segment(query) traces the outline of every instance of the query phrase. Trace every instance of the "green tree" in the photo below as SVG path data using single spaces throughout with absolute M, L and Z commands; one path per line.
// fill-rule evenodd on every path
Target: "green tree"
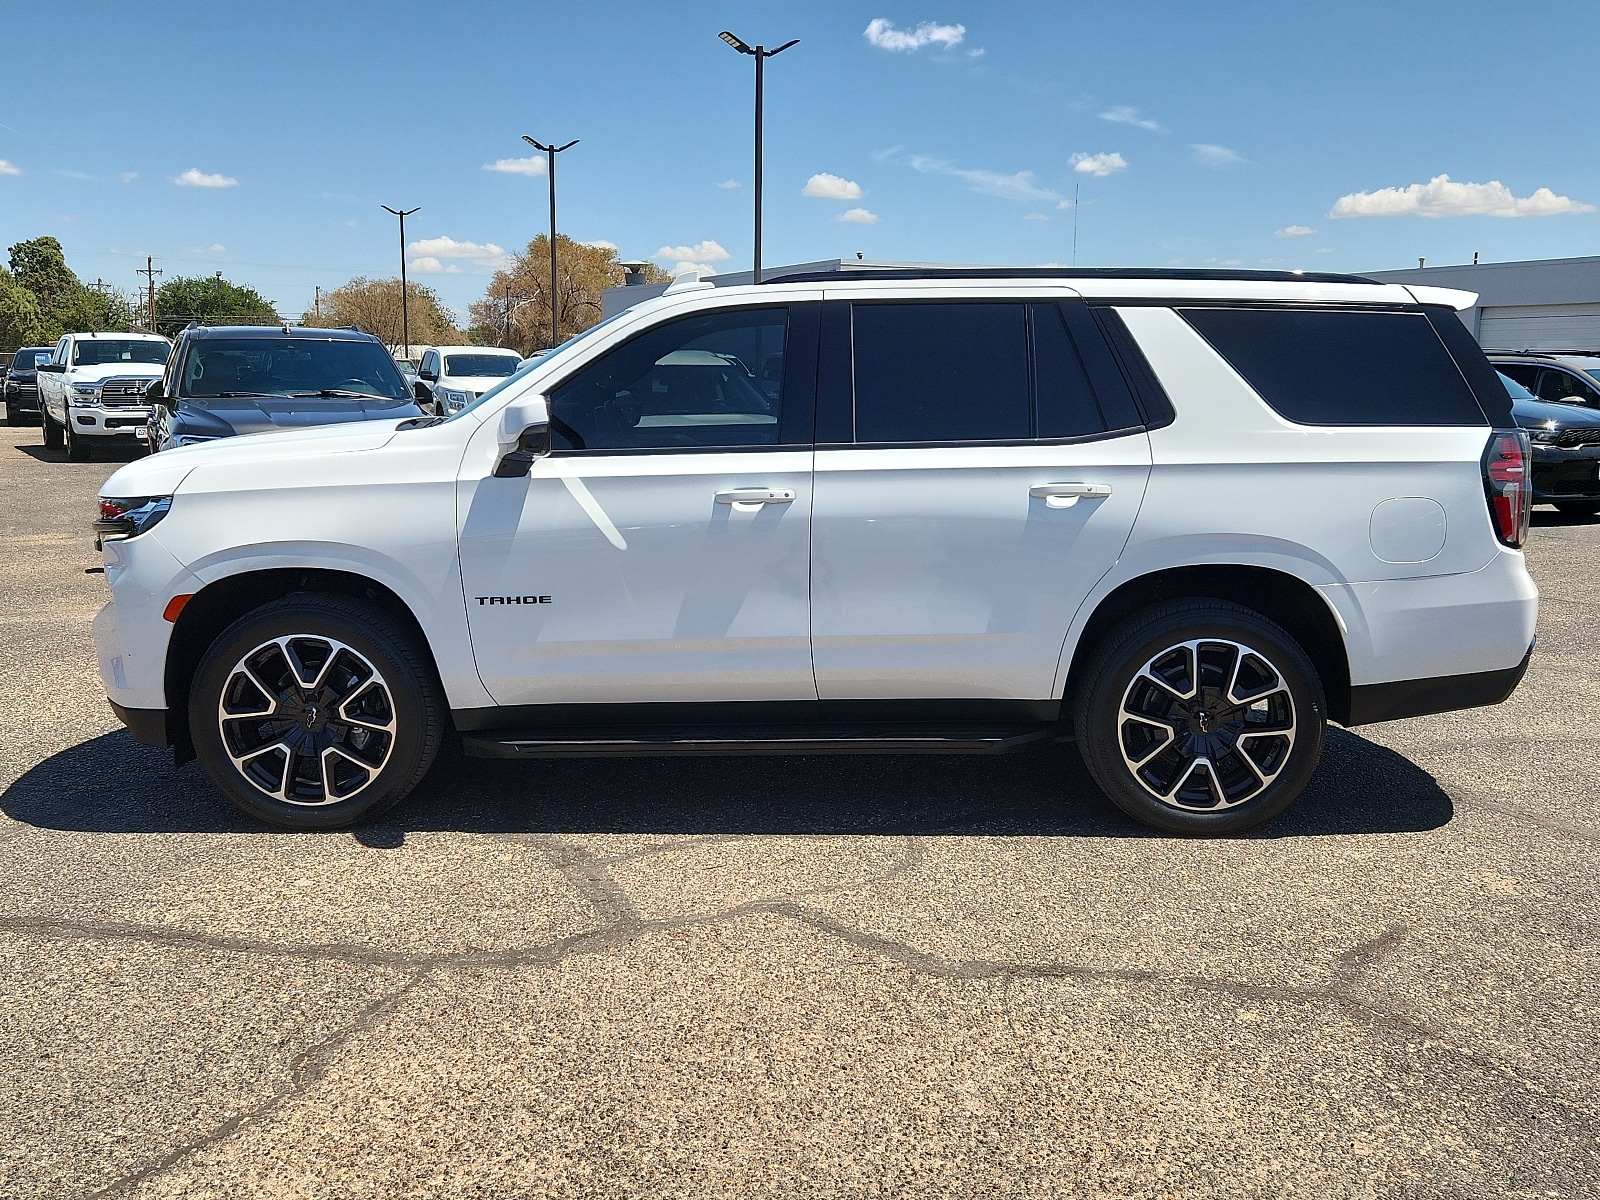
M 492 277 L 483 299 L 469 306 L 472 339 L 516 348 L 522 353 L 553 346 L 600 321 L 602 291 L 622 285 L 624 273 L 615 248 L 579 243 L 560 233 L 556 238 L 560 329 L 552 336 L 549 297 L 550 273 L 549 238 L 542 234 L 532 239 L 523 253 L 514 255 L 512 264 Z M 645 269 L 646 282 L 668 282 L 672 277 L 652 264 Z
M 410 343 L 414 346 L 463 344 L 466 339 L 436 294 L 425 286 L 408 281 L 406 293 L 408 312 L 403 323 L 401 282 L 400 278 L 378 279 L 356 277 L 340 287 L 322 294 L 320 312 L 309 311 L 302 315 L 302 324 L 329 328 L 353 326 L 375 335 L 392 349 L 400 347 L 404 341 L 403 324 L 409 324 Z
M 126 298 L 112 290 L 90 287 L 81 283 L 66 263 L 61 244 L 53 237 L 45 236 L 14 244 L 9 251 L 11 284 L 32 297 L 38 311 L 40 340 L 53 342 L 63 333 L 127 328 L 133 317 L 132 307 Z
M 18 284 L 9 272 L 0 269 L 0 351 L 9 352 L 26 345 L 39 345 L 49 342 L 43 314 L 32 292 Z
M 280 317 L 271 303 L 253 288 L 228 281 L 219 275 L 209 277 L 175 277 L 162 284 L 156 295 L 156 308 L 159 331 L 171 335 L 193 321 L 208 325 L 278 325 Z

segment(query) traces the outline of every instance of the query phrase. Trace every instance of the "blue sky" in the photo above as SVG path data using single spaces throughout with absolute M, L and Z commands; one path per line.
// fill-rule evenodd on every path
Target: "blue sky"
M 1593 152 L 1597 105 L 1583 58 L 1554 52 L 1600 41 L 1600 5 L 1551 3 L 1257 3 L 905 0 L 882 3 L 299 3 L 57 3 L 9 6 L 0 41 L 0 246 L 47 232 L 60 238 L 79 274 L 133 289 L 146 252 L 170 275 L 224 273 L 298 314 L 314 287 L 397 272 L 398 229 L 379 204 L 422 208 L 406 225 L 418 276 L 459 309 L 480 296 L 500 250 L 522 245 L 547 222 L 544 177 L 485 167 L 530 154 L 519 135 L 579 143 L 558 164 L 562 232 L 617 244 L 623 256 L 747 269 L 750 257 L 752 64 L 716 39 L 725 26 L 752 43 L 801 42 L 767 66 L 766 264 L 839 256 L 1022 264 L 1072 261 L 1076 188 L 1079 265 L 1233 265 L 1369 271 L 1416 264 L 1600 254 L 1600 161 Z

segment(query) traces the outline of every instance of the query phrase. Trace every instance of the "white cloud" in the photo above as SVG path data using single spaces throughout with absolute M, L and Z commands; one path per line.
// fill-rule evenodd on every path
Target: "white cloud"
M 1275 232 L 1275 236 L 1283 238 L 1291 238 L 1309 236 L 1315 234 L 1316 230 L 1305 225 L 1297 224 L 1292 224 Z
M 1032 171 L 1021 171 L 1010 174 L 981 169 L 960 168 L 947 161 L 914 154 L 906 161 L 912 168 L 922 173 L 944 174 L 966 180 L 975 191 L 1002 198 L 1033 202 L 1042 201 L 1060 201 L 1060 194 L 1037 185 Z
M 1227 147 L 1215 144 L 1192 144 L 1193 160 L 1200 165 L 1218 167 L 1237 164 L 1245 161 L 1240 155 Z
M 730 253 L 714 240 L 707 239 L 693 245 L 661 246 L 651 257 L 656 259 L 676 261 L 682 269 L 699 268 L 709 270 L 704 264 L 726 260 L 731 257 Z
M 936 44 L 951 50 L 962 42 L 966 31 L 964 25 L 943 25 L 932 22 L 924 22 L 908 30 L 899 30 L 886 18 L 874 18 L 864 30 L 864 36 L 874 47 L 895 52 L 913 52 L 927 45 Z
M 125 171 L 120 173 L 119 177 L 121 182 L 128 183 L 138 178 L 138 171 Z
M 219 174 L 202 173 L 198 168 L 191 168 L 171 180 L 177 186 L 208 188 L 229 188 L 239 186 L 236 179 Z
M 1241 265 L 1242 260 L 1238 258 L 1225 258 L 1211 257 L 1205 260 L 1207 263 L 1221 266 L 1236 266 Z
M 830 173 L 818 173 L 809 178 L 802 191 L 802 195 L 807 197 L 840 200 L 856 200 L 862 198 L 863 192 L 858 183 Z
M 1024 215 L 1024 219 L 1034 221 L 1046 221 L 1050 219 L 1048 214 L 1039 212 L 1031 212 Z
M 546 175 L 548 168 L 546 159 L 543 155 L 524 158 L 504 158 L 483 165 L 482 169 L 500 173 L 539 176 Z
M 1073 154 L 1069 162 L 1077 172 L 1102 177 L 1126 170 L 1128 166 L 1127 161 L 1118 152 L 1101 153 L 1093 155 L 1083 152 Z
M 722 189 L 736 189 L 742 186 L 741 182 L 736 179 L 728 179 L 718 183 L 716 186 Z
M 1481 184 L 1453 182 L 1447 174 L 1439 174 L 1425 184 L 1419 183 L 1402 188 L 1391 187 L 1348 194 L 1338 198 L 1328 216 L 1336 218 L 1413 215 L 1432 218 L 1477 215 L 1500 217 L 1533 217 L 1592 212 L 1595 206 L 1556 194 L 1546 187 L 1539 188 L 1525 198 L 1516 198 L 1509 188 L 1496 180 Z
M 596 239 L 588 241 L 582 241 L 577 244 L 593 248 L 604 249 L 618 252 L 619 248 L 617 244 L 605 239 Z
M 219 243 L 214 243 L 208 246 L 184 247 L 186 253 L 195 254 L 208 254 L 225 253 L 226 247 Z
M 0 159 L 0 176 L 19 176 L 23 174 L 22 170 L 7 160 Z
M 976 48 L 968 51 L 966 53 L 969 58 L 979 58 L 986 55 L 986 48 Z
M 1165 132 L 1163 126 L 1154 119 L 1141 117 L 1137 108 L 1124 105 L 1113 107 L 1099 114 L 1100 119 L 1116 123 L 1126 124 L 1154 132 Z
M 469 241 L 458 241 L 446 235 L 412 242 L 407 247 L 407 252 L 417 256 L 418 270 L 422 273 L 463 273 L 459 265 L 443 265 L 444 260 L 466 260 L 480 272 L 491 272 L 511 265 L 511 258 L 501 246 L 493 243 L 477 243 Z
M 850 223 L 865 224 L 869 225 L 878 223 L 879 219 L 878 215 L 865 208 L 858 207 L 849 209 L 838 217 L 839 221 Z
M 678 260 L 669 270 L 675 277 L 690 271 L 696 272 L 699 276 L 703 277 L 717 274 L 715 268 L 708 263 L 685 260 Z
M 1328 254 L 1335 253 L 1335 248 L 1331 247 L 1320 247 L 1314 252 L 1320 254 Z

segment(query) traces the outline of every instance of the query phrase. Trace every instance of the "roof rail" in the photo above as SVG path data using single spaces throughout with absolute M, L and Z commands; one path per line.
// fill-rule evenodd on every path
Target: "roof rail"
M 1183 268 L 1112 268 L 969 266 L 875 264 L 844 261 L 835 270 L 785 273 L 780 269 L 763 275 L 762 284 L 786 282 L 824 282 L 851 279 L 914 280 L 927 279 L 1030 279 L 1049 280 L 1074 278 L 1124 280 L 1279 282 L 1298 282 L 1381 285 L 1379 281 L 1356 275 L 1320 272 Z
M 1519 348 L 1517 349 L 1484 347 L 1484 354 L 1511 354 L 1552 356 L 1557 355 L 1595 357 L 1600 357 L 1600 350 L 1590 349 L 1562 348 Z

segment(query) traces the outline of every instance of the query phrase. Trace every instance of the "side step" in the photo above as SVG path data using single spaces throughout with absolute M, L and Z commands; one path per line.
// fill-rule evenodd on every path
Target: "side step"
M 652 756 L 680 754 L 751 755 L 880 754 L 1004 754 L 1060 736 L 1061 731 L 1054 724 L 999 728 L 877 728 L 857 725 L 848 727 L 791 727 L 756 726 L 743 728 L 656 727 L 501 730 L 463 735 L 464 753 L 481 758 Z

